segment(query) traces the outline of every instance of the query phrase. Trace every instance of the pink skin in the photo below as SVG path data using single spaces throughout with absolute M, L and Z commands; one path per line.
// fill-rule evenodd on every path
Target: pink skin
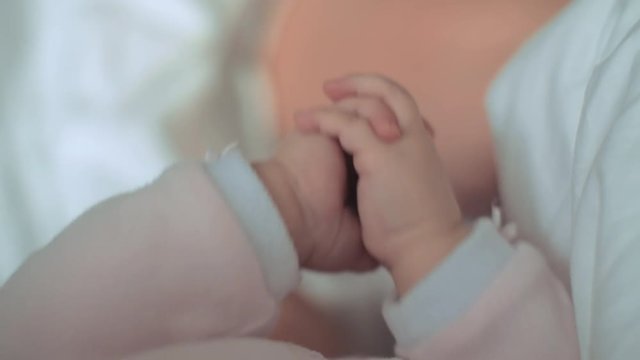
M 368 255 L 363 246 L 359 221 L 345 205 L 346 187 L 346 174 L 343 155 L 339 145 L 333 140 L 318 134 L 303 134 L 295 132 L 282 141 L 273 157 L 265 161 L 253 164 L 256 172 L 270 193 L 286 224 L 297 252 L 301 266 L 319 271 L 365 271 L 376 267 L 377 263 Z M 308 162 L 311 157 L 314 161 Z
M 355 75 L 346 78 L 328 82 L 324 89 L 335 102 L 333 106 L 321 107 L 298 113 L 296 119 L 299 128 L 305 132 L 319 133 L 337 140 L 346 151 L 354 156 L 354 165 L 360 176 L 358 187 L 358 203 L 365 247 L 373 257 L 390 270 L 395 281 L 398 292 L 401 296 L 437 266 L 469 232 L 462 219 L 460 208 L 433 142 L 433 131 L 420 113 L 417 103 L 405 89 L 391 80 L 375 75 Z
M 326 81 L 323 90 L 328 97 L 339 106 L 343 103 L 349 103 L 349 100 L 355 97 L 368 97 L 374 100 L 369 112 L 359 113 L 360 117 L 368 118 L 377 136 L 386 141 L 391 141 L 396 140 L 401 136 L 401 132 L 398 126 L 398 120 L 392 110 L 378 97 L 369 96 L 360 94 L 346 82 L 344 78 Z M 432 136 L 435 136 L 435 131 L 431 124 L 425 119 L 423 119 Z

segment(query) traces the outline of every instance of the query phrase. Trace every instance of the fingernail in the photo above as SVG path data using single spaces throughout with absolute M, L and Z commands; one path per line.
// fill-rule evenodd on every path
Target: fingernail
M 401 135 L 401 133 L 397 125 L 396 124 L 386 123 L 384 128 L 388 139 L 390 140 L 394 140 L 398 139 Z

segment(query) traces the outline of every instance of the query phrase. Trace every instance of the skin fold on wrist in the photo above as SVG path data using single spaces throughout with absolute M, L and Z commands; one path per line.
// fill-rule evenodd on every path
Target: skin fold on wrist
M 461 224 L 446 235 L 435 238 L 419 231 L 411 235 L 412 239 L 407 240 L 405 246 L 394 254 L 393 257 L 386 262 L 386 266 L 392 276 L 395 284 L 397 297 L 401 298 L 409 292 L 427 276 L 435 270 L 456 248 L 468 235 L 471 231 L 469 226 L 465 224 Z

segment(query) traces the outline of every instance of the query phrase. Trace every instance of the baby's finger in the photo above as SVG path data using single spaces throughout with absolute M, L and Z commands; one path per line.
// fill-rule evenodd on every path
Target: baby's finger
M 329 81 L 325 83 L 324 89 L 327 95 L 334 101 L 338 101 L 348 97 L 364 95 L 378 97 L 385 101 L 394 112 L 402 128 L 420 125 L 421 118 L 419 108 L 412 97 L 402 86 L 387 78 L 375 75 L 353 75 L 341 79 Z
M 296 121 L 302 129 L 309 131 L 317 131 L 328 136 L 338 139 L 343 149 L 349 153 L 355 156 L 365 150 L 375 148 L 382 144 L 373 131 L 367 120 L 361 118 L 356 115 L 334 107 L 335 108 L 326 108 L 310 111 L 299 112 L 295 117 Z
M 354 113 L 360 117 L 366 119 L 370 122 L 371 126 L 378 137 L 385 141 L 391 142 L 400 138 L 401 132 L 395 115 L 391 109 L 379 98 L 367 96 L 360 96 L 343 99 L 336 103 L 338 107 L 348 112 Z

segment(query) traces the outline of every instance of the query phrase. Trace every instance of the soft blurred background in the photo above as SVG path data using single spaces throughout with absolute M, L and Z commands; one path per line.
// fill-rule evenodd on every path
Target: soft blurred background
M 171 163 L 180 159 L 201 159 L 207 149 L 219 150 L 237 141 L 250 159 L 264 157 L 274 146 L 281 128 L 269 108 L 271 101 L 263 69 L 258 64 L 262 57 L 261 48 L 270 39 L 263 26 L 275 15 L 269 12 L 271 0 L 2 0 L 0 4 L 0 286 L 30 254 L 45 245 L 73 219 L 94 204 L 112 195 L 137 188 L 151 181 Z M 370 335 L 386 333 L 379 311 L 380 301 L 390 289 L 389 281 L 365 281 L 352 275 L 343 275 L 340 280 L 307 273 L 302 286 L 312 300 L 340 322 L 354 353 L 366 348 L 381 353 L 390 350 L 390 338 Z
M 241 91 L 249 98 L 252 91 L 242 89 L 254 70 L 248 44 L 254 40 L 242 38 L 254 26 L 260 26 L 260 19 L 239 22 L 248 16 L 245 0 L 19 0 L 0 1 L 0 284 L 10 275 L 27 254 L 43 245 L 75 217 L 93 204 L 116 193 L 134 189 L 150 181 L 169 164 L 179 158 L 200 158 L 208 147 L 216 149 L 238 140 L 251 156 L 261 156 L 273 141 L 275 130 L 268 118 L 238 113 L 243 107 L 233 102 Z M 259 10 L 260 2 L 253 2 L 251 13 L 266 17 Z

